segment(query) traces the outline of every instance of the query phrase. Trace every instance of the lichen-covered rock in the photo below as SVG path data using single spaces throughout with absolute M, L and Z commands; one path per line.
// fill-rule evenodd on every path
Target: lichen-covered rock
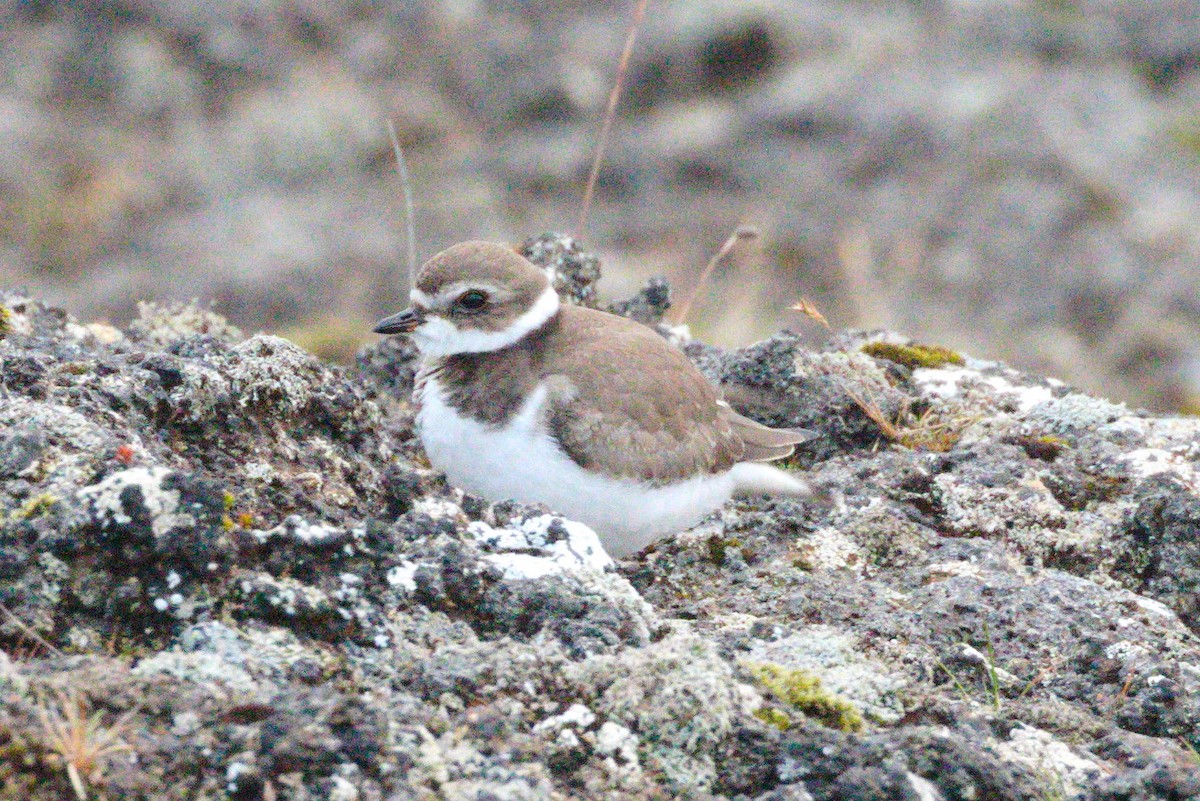
M 148 309 L 128 332 L 87 327 L 26 297 L 0 297 L 9 314 L 0 362 L 0 798 L 52 799 L 75 794 L 53 723 L 76 715 L 107 745 L 81 780 L 89 797 L 184 798 L 719 798 L 742 799 L 1045 798 L 1048 792 L 1086 801 L 1193 797 L 1200 730 L 1200 640 L 1196 629 L 1197 423 L 1149 416 L 968 356 L 943 362 L 894 333 L 842 334 L 817 352 L 789 333 L 732 353 L 685 341 L 684 348 L 742 411 L 774 424 L 808 426 L 820 434 L 785 465 L 807 471 L 828 502 L 744 498 L 635 557 L 614 564 L 590 529 L 543 508 L 478 500 L 450 487 L 421 458 L 412 427 L 412 350 L 389 340 L 364 351 L 353 373 L 329 366 L 280 337 L 242 338 L 210 312 L 189 307 Z

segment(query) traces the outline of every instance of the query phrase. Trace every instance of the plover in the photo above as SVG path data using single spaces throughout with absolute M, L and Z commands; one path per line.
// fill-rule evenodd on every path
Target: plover
M 410 335 L 421 355 L 414 391 L 419 435 L 430 461 L 457 487 L 492 501 L 537 502 L 593 528 L 612 557 L 636 553 L 661 536 L 685 530 L 736 494 L 763 493 L 808 496 L 813 493 L 806 481 L 765 463 L 785 457 L 812 433 L 799 429 L 771 429 L 736 413 L 684 355 L 649 327 L 611 314 L 561 303 L 546 274 L 508 247 L 488 242 L 463 242 L 436 255 L 421 268 L 410 296 L 412 306 L 377 323 L 375 333 Z

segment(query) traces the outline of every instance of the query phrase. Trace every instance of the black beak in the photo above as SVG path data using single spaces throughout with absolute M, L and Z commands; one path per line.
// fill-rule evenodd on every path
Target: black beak
M 425 309 L 415 306 L 385 318 L 377 323 L 373 331 L 380 334 L 394 334 L 411 332 L 425 322 Z

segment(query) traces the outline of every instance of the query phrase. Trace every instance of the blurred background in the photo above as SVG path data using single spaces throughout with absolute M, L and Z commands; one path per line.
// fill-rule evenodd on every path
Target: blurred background
M 1200 410 L 1200 0 L 651 0 L 582 244 L 605 261 L 604 296 L 625 298 L 652 275 L 667 275 L 679 298 L 738 224 L 754 224 L 763 234 L 725 259 L 688 318 L 695 334 L 718 345 L 743 345 L 787 325 L 819 342 L 823 329 L 788 308 L 803 295 L 813 301 L 836 327 L 880 327 L 1057 377 L 1103 395 L 1160 410 Z M 246 330 L 281 333 L 328 357 L 348 358 L 377 318 L 404 305 L 404 210 L 385 124 L 393 118 L 410 161 L 420 257 L 470 237 L 518 241 L 549 230 L 574 233 L 596 136 L 634 1 L 209 2 L 0 2 L 0 277 L 87 320 L 127 321 L 140 300 L 202 299 Z

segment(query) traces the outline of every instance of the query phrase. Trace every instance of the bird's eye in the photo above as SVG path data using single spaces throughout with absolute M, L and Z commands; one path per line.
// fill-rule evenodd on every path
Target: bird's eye
M 488 300 L 488 296 L 485 292 L 478 290 L 469 290 L 458 297 L 455 304 L 462 310 L 470 312 L 477 312 L 483 309 L 487 304 Z

